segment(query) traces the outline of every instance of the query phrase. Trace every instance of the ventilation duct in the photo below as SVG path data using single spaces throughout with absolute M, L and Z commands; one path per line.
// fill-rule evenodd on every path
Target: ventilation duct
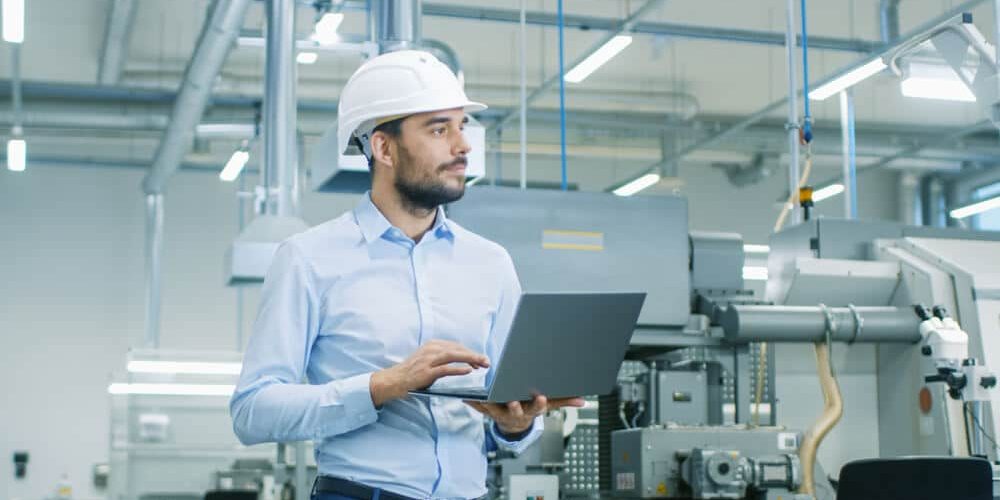
M 228 285 L 256 284 L 263 281 L 278 245 L 287 238 L 307 229 L 308 225 L 298 217 L 298 153 L 296 124 L 297 118 L 295 86 L 296 68 L 294 49 L 294 0 L 270 0 L 267 5 L 267 50 L 264 107 L 264 129 L 263 210 L 234 241 L 225 259 Z
M 754 154 L 749 163 L 712 163 L 712 167 L 723 170 L 727 178 L 731 184 L 737 187 L 745 187 L 756 184 L 769 177 L 773 171 L 772 166 L 778 161 L 778 154 L 758 152 Z

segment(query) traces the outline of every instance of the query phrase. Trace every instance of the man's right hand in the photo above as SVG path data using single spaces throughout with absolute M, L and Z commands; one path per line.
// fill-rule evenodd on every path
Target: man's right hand
M 375 372 L 371 375 L 370 388 L 373 403 L 377 408 L 389 401 L 405 397 L 409 391 L 426 388 L 442 377 L 466 375 L 470 373 L 476 368 L 489 368 L 489 360 L 485 355 L 474 352 L 456 342 L 432 340 L 423 345 L 404 361 L 392 367 Z M 462 365 L 452 365 L 452 363 L 465 363 Z

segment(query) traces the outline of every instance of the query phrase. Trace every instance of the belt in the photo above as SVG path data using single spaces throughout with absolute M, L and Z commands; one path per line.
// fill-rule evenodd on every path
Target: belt
M 341 495 L 361 500 L 416 500 L 412 498 L 387 491 L 382 489 L 369 487 L 363 484 L 339 478 L 327 476 L 318 476 L 314 485 L 313 491 L 320 493 L 329 493 Z

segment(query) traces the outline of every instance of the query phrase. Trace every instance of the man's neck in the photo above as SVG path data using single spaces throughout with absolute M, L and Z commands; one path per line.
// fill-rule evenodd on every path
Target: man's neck
M 382 186 L 374 185 L 371 192 L 371 198 L 373 203 L 392 225 L 400 229 L 415 242 L 419 242 L 423 235 L 433 226 L 437 212 L 436 208 L 429 210 L 411 206 L 404 202 L 396 190 Z

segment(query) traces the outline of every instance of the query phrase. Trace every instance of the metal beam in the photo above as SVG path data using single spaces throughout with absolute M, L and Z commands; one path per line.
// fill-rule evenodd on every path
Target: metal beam
M 575 67 L 608 42 L 620 34 L 630 31 L 642 17 L 663 4 L 665 0 L 648 0 L 642 6 L 620 23 L 617 28 L 603 37 L 589 49 L 584 51 L 582 55 L 545 81 L 526 98 L 524 106 L 529 106 L 553 86 L 561 81 L 568 69 Z M 494 128 L 499 129 L 520 115 L 520 109 L 515 108 L 502 117 Z
M 633 28 L 632 33 L 699 40 L 754 44 L 772 46 L 784 46 L 784 37 L 783 33 L 740 29 L 732 29 L 672 23 L 652 22 L 639 22 Z M 487 8 L 429 3 L 424 3 L 423 14 L 427 16 L 517 24 L 520 20 L 520 11 L 516 9 Z M 826 37 L 810 37 L 809 42 L 810 48 L 825 50 L 866 53 L 876 50 L 882 43 L 875 41 Z M 620 24 L 620 19 L 591 16 L 575 15 L 565 15 L 564 19 L 566 28 L 599 31 L 616 31 Z M 554 13 L 531 11 L 526 13 L 526 24 L 547 27 L 556 27 L 559 21 Z M 345 8 L 364 10 L 365 1 L 349 1 L 344 2 Z
M 105 85 L 116 85 L 120 80 L 128 50 L 127 49 L 135 16 L 136 0 L 112 0 L 108 15 L 104 41 L 99 62 L 98 83 Z
M 986 0 L 968 0 L 955 8 L 915 29 L 899 40 L 871 54 L 865 56 L 843 69 L 831 75 L 810 84 L 811 88 L 816 88 L 832 81 L 840 76 L 856 69 L 869 62 L 875 57 L 892 52 L 906 43 L 915 34 L 921 33 L 940 23 L 964 12 L 984 2 Z M 679 161 L 689 154 L 697 150 L 702 149 L 721 141 L 740 131 L 760 121 L 785 105 L 790 97 L 786 96 L 769 104 L 746 118 L 723 130 L 697 141 L 693 144 L 684 148 L 672 157 L 668 161 Z M 801 95 L 801 89 L 794 97 L 798 99 Z
M 941 134 L 931 140 L 928 140 L 900 150 L 892 155 L 889 155 L 878 160 L 860 167 L 856 168 L 856 175 L 883 167 L 896 160 L 918 156 L 920 152 L 934 146 L 939 146 L 957 140 L 974 133 L 990 129 L 994 126 L 991 120 L 983 120 L 977 123 Z M 837 182 L 838 178 L 834 177 L 814 184 L 818 186 L 824 186 Z M 1000 157 L 995 157 L 994 161 L 1000 160 Z
M 177 169 L 183 156 L 189 150 L 193 140 L 194 128 L 201 119 L 211 93 L 212 85 L 237 37 L 251 0 L 218 0 L 207 17 L 173 107 L 170 124 L 163 136 L 151 169 L 143 181 L 143 190 L 148 194 L 162 193 L 167 180 Z

